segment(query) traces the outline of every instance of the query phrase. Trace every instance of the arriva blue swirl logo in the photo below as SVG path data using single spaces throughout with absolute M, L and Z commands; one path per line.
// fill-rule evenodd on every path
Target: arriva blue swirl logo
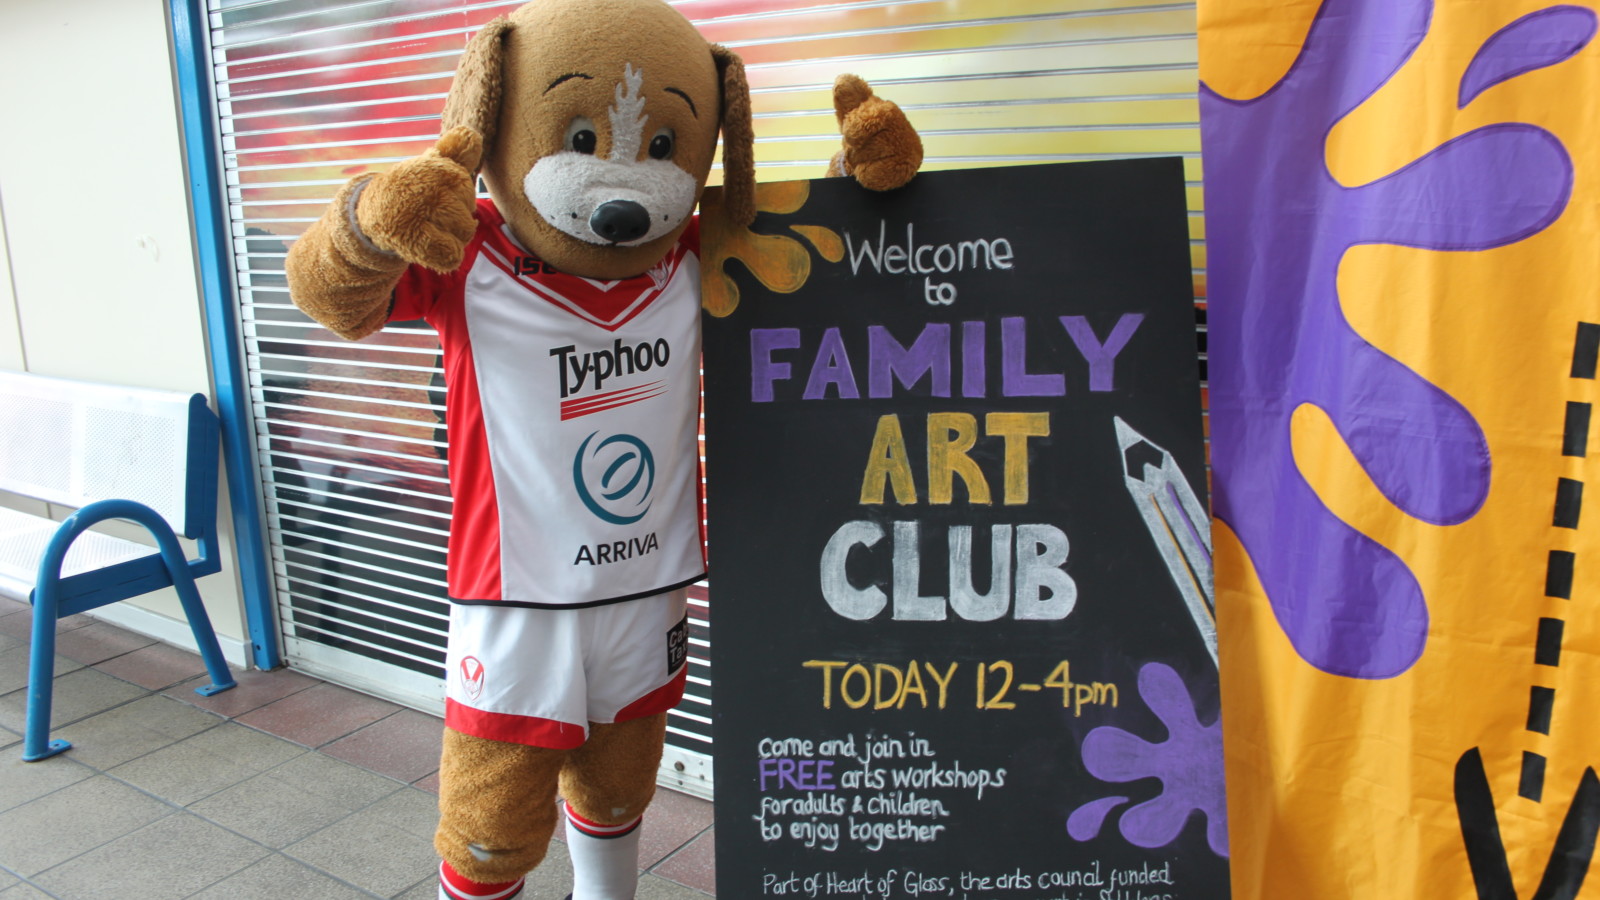
M 652 451 L 641 439 L 632 435 L 618 434 L 601 440 L 590 453 L 590 445 L 599 432 L 593 432 L 583 442 L 574 458 L 573 475 L 578 495 L 589 510 L 603 521 L 618 525 L 628 525 L 640 521 L 649 510 L 649 501 L 654 482 L 655 466 Z M 637 514 L 624 514 L 638 508 Z M 618 451 L 609 449 L 620 444 Z

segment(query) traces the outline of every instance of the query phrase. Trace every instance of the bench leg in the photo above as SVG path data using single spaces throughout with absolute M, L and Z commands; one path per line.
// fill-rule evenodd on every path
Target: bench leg
M 35 762 L 60 754 L 72 746 L 66 740 L 49 740 L 52 710 L 55 645 L 58 604 L 53 584 L 39 586 L 35 592 L 31 635 L 29 676 L 24 745 L 22 759 L 26 762 Z
M 227 666 L 214 631 L 186 561 L 176 540 L 170 533 L 157 535 L 157 541 L 211 681 L 212 683 L 195 689 L 197 694 L 208 696 L 236 687 L 236 682 Z

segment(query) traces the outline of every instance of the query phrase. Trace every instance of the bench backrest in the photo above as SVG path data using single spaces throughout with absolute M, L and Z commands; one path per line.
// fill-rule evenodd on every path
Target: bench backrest
M 0 489 L 49 502 L 77 508 L 102 499 L 129 499 L 148 505 L 164 517 L 177 533 L 194 539 L 211 535 L 215 522 L 218 424 L 203 395 L 88 383 L 13 372 L 0 372 Z

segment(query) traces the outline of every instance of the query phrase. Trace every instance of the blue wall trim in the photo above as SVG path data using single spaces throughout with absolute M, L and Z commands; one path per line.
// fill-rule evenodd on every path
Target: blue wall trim
M 264 670 L 282 665 L 256 476 L 255 457 L 250 428 L 251 403 L 236 322 L 236 309 L 227 277 L 229 229 L 219 151 L 213 129 L 212 75 L 207 52 L 207 19 L 202 0 L 169 0 L 187 167 L 215 398 L 222 427 L 223 452 L 232 509 L 237 558 L 254 664 Z

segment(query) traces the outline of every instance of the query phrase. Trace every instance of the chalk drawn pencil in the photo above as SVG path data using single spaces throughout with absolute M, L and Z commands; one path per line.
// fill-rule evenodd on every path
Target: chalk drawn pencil
M 1124 467 L 1125 483 L 1159 551 L 1171 577 L 1181 593 L 1214 664 L 1217 659 L 1213 566 L 1209 516 L 1172 455 L 1140 434 L 1119 417 L 1113 417 Z

